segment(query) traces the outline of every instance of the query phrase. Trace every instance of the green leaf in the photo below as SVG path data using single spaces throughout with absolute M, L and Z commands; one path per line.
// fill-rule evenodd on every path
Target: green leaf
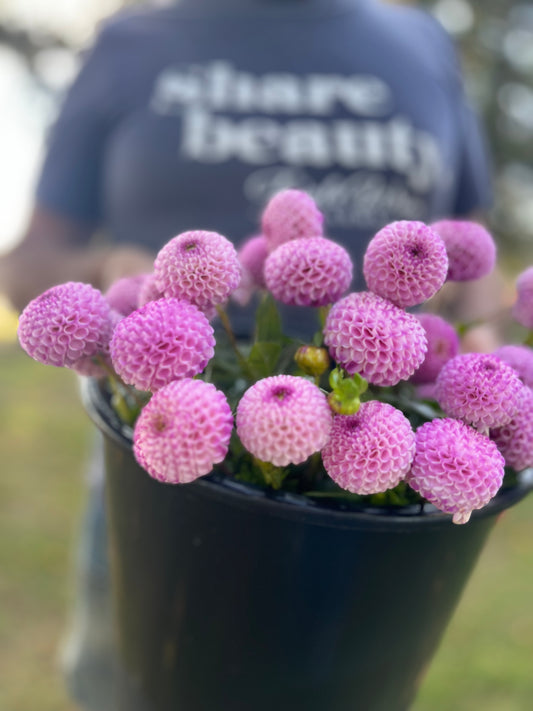
M 283 340 L 284 336 L 282 330 L 282 326 L 281 317 L 278 308 L 274 299 L 270 293 L 266 293 L 258 306 L 256 313 L 256 328 L 255 339 L 257 342 L 278 341 Z
M 275 372 L 276 366 L 282 350 L 282 344 L 278 342 L 257 342 L 253 345 L 248 358 L 248 365 L 253 374 L 256 379 L 267 377 L 271 375 Z

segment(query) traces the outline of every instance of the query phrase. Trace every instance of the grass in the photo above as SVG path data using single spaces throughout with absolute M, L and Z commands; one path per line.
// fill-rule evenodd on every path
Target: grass
M 0 443 L 4 464 L 0 481 L 0 602 L 0 710 L 9 711 L 75 711 L 64 690 L 57 663 L 57 652 L 71 595 L 69 584 L 73 546 L 84 498 L 83 463 L 92 427 L 78 400 L 76 381 L 70 372 L 35 364 L 13 345 L 0 343 Z M 530 711 L 533 688 L 533 495 L 506 513 L 498 523 L 474 573 L 422 687 L 413 711 Z

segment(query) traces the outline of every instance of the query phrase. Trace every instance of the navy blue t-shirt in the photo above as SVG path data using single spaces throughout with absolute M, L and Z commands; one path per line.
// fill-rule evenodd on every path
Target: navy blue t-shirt
M 105 231 L 114 242 L 139 244 L 155 250 L 174 235 L 189 229 L 212 229 L 238 243 L 258 231 L 260 213 L 269 196 L 286 186 L 303 188 L 312 193 L 325 216 L 326 234 L 348 247 L 355 261 L 356 286 L 361 286 L 362 252 L 371 235 L 393 219 L 430 219 L 467 213 L 490 202 L 490 177 L 478 124 L 465 102 L 456 55 L 449 38 L 434 20 L 419 10 L 364 0 L 188 0 L 168 8 L 129 10 L 106 22 L 66 98 L 53 130 L 37 193 L 38 201 L 50 209 L 90 223 Z

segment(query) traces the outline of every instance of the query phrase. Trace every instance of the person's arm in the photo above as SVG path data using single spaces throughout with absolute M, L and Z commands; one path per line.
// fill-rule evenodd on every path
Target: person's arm
M 25 238 L 9 253 L 0 259 L 0 289 L 10 300 L 15 308 L 20 310 L 33 298 L 51 286 L 67 281 L 81 281 L 105 290 L 116 278 L 152 270 L 153 255 L 135 246 L 90 246 L 93 229 L 88 225 L 38 206 L 34 209 Z

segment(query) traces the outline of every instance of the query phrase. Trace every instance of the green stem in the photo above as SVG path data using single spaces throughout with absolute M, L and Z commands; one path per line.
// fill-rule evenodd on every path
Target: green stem
M 225 311 L 220 304 L 216 306 L 217 313 L 220 319 L 224 329 L 228 337 L 231 346 L 243 371 L 249 379 L 254 380 L 253 374 L 245 358 L 239 348 L 229 319 Z

